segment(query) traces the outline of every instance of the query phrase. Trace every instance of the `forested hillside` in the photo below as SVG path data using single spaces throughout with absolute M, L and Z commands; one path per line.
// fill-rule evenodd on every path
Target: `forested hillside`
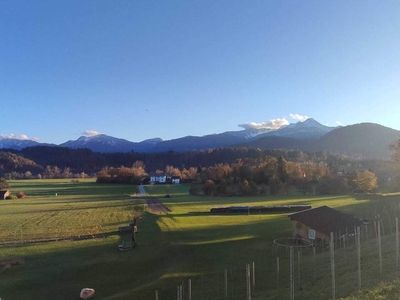
M 319 184 L 319 191 L 326 193 L 337 193 L 357 190 L 355 184 L 358 174 L 368 171 L 372 173 L 376 183 L 372 186 L 388 186 L 393 175 L 391 162 L 387 160 L 367 160 L 355 159 L 348 156 L 332 154 L 326 151 L 268 150 L 241 148 L 222 148 L 204 151 L 199 151 L 151 153 L 97 153 L 87 149 L 73 149 L 61 147 L 37 146 L 11 152 L 0 152 L 2 158 L 1 163 L 0 175 L 8 179 L 31 178 L 47 178 L 98 177 L 98 182 L 140 183 L 148 181 L 150 173 L 164 173 L 171 176 L 178 176 L 184 181 L 189 181 L 195 184 L 191 192 L 197 194 L 248 195 L 264 193 L 286 193 L 290 186 L 295 186 L 304 193 L 310 192 L 313 186 Z

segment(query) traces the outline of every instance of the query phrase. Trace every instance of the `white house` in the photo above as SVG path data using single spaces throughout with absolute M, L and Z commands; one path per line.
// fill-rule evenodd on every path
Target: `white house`
M 165 174 L 151 174 L 150 177 L 150 182 L 157 183 L 166 183 L 167 177 Z
M 171 179 L 171 183 L 174 184 L 179 184 L 180 182 L 180 177 L 178 176 L 172 176 Z

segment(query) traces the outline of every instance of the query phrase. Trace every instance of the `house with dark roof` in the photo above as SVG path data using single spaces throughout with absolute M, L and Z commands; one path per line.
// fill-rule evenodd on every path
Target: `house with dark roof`
M 10 191 L 8 190 L 0 190 L 0 199 L 6 200 L 5 199 L 10 195 Z
M 354 233 L 354 228 L 361 227 L 365 221 L 334 209 L 327 206 L 320 206 L 322 207 L 313 208 L 298 212 L 288 215 L 292 222 L 292 228 L 293 238 L 309 240 L 313 241 L 316 240 L 323 242 L 328 243 L 330 239 L 330 232 L 334 233 L 335 238 L 346 233 L 350 234 Z

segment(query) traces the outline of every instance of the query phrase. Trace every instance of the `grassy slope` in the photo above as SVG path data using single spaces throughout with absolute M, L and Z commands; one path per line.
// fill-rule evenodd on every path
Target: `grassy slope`
M 240 268 L 247 262 L 272 260 L 271 251 L 273 239 L 290 235 L 291 225 L 286 214 L 261 215 L 219 216 L 205 214 L 210 207 L 221 205 L 255 205 L 294 204 L 329 205 L 365 217 L 372 216 L 381 210 L 381 204 L 364 199 L 360 201 L 350 197 L 294 197 L 214 198 L 188 196 L 185 185 L 145 187 L 151 196 L 169 194 L 173 197 L 161 201 L 173 211 L 169 214 L 155 215 L 145 212 L 139 222 L 138 248 L 131 252 L 118 252 L 117 245 L 123 237 L 115 233 L 116 228 L 127 223 L 132 216 L 134 209 L 140 209 L 142 201 L 128 196 L 136 192 L 135 186 L 98 185 L 91 181 L 82 181 L 76 185 L 63 181 L 11 181 L 13 192 L 24 190 L 30 197 L 26 199 L 0 202 L 0 233 L 15 237 L 22 228 L 23 236 L 43 236 L 65 227 L 72 232 L 86 233 L 94 228 L 108 234 L 106 239 L 71 242 L 61 242 L 0 248 L 0 258 L 9 256 L 22 257 L 26 260 L 25 266 L 15 267 L 3 274 L 0 283 L 0 297 L 7 299 L 41 299 L 53 294 L 59 289 L 63 291 L 56 299 L 70 299 L 79 293 L 80 289 L 87 286 L 96 288 L 99 299 L 150 299 L 154 297 L 154 290 L 158 288 L 163 299 L 173 297 L 176 293 L 176 286 L 184 278 L 193 278 L 199 283 L 200 274 L 205 274 L 204 282 L 218 270 Z M 320 254 L 323 271 L 329 267 L 326 253 Z M 215 280 L 208 282 L 210 288 L 215 288 Z M 342 293 L 352 291 L 352 285 Z

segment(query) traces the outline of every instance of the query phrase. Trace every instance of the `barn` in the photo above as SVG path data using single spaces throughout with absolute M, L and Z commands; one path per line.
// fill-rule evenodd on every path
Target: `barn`
M 350 234 L 354 233 L 354 228 L 364 225 L 366 221 L 352 216 L 348 214 L 333 209 L 327 206 L 321 206 L 319 207 L 313 208 L 298 212 L 288 215 L 292 222 L 292 230 L 293 238 L 302 239 L 312 241 L 317 244 L 324 243 L 329 243 L 330 237 L 330 232 L 334 233 L 334 238 L 342 238 L 346 233 Z

